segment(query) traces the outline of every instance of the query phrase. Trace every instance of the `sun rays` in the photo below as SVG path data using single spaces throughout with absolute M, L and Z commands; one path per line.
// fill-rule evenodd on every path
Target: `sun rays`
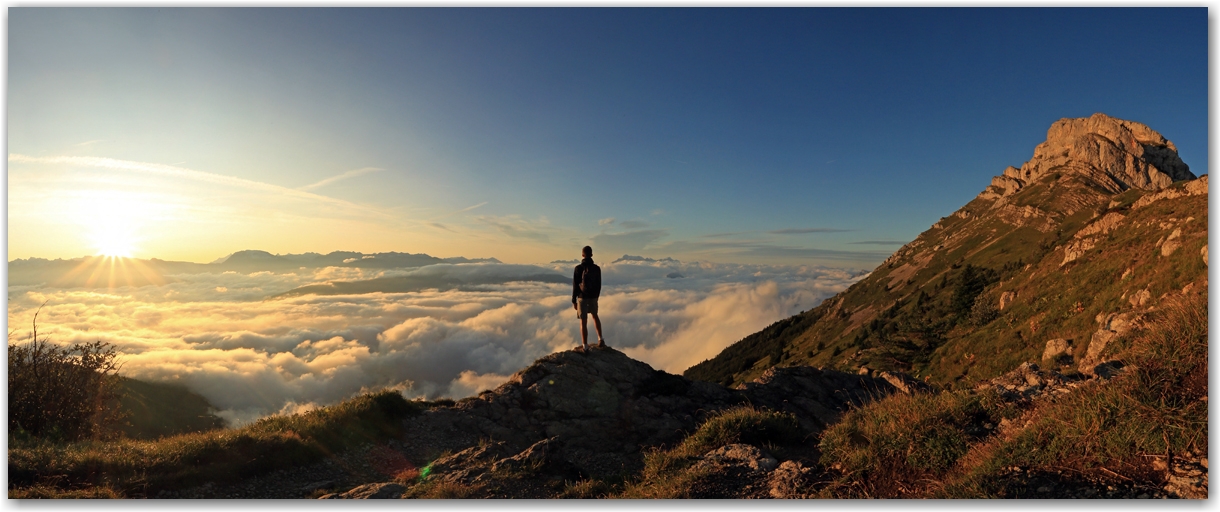
M 114 255 L 98 255 L 84 258 L 80 264 L 57 281 L 55 285 L 68 285 L 76 282 L 83 276 L 87 275 L 83 284 L 87 287 L 104 287 L 111 289 L 127 286 L 161 285 L 167 283 L 159 272 L 142 261 L 124 256 Z

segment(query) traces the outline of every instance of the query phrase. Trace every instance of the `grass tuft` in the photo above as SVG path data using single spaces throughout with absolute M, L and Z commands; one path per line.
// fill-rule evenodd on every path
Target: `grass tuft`
M 795 417 L 790 414 L 758 409 L 747 406 L 737 406 L 717 413 L 710 417 L 693 433 L 686 438 L 677 446 L 669 450 L 653 450 L 645 455 L 644 470 L 637 481 L 626 486 L 621 497 L 628 498 L 688 498 L 687 494 L 693 483 L 703 476 L 703 471 L 691 469 L 692 465 L 708 452 L 730 444 L 741 443 L 757 445 L 787 445 L 802 442 L 803 434 Z

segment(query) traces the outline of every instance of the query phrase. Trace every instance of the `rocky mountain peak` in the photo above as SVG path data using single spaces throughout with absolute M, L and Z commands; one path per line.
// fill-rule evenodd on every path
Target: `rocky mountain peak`
M 1008 167 L 1001 176 L 995 177 L 984 195 L 1005 197 L 1052 173 L 1073 173 L 1087 177 L 1103 189 L 1111 193 L 1117 193 L 1132 188 L 1147 190 L 1163 189 L 1176 181 L 1192 179 L 1196 177 L 1179 157 L 1175 146 L 1156 131 L 1141 123 L 1114 118 L 1101 113 L 1085 118 L 1064 118 L 1054 123 L 1048 131 L 1047 139 L 1035 148 L 1033 157 L 1019 168 Z

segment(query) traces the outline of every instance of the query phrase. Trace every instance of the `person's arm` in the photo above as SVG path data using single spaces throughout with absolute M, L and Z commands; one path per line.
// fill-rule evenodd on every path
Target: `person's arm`
M 580 293 L 580 289 L 581 267 L 577 266 L 574 271 L 573 284 L 572 304 L 575 306 Z

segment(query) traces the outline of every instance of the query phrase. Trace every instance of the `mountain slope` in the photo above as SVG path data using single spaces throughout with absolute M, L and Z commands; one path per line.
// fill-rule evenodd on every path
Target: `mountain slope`
M 862 368 L 905 371 L 941 385 L 964 386 L 996 376 L 1041 355 L 1051 340 L 1065 340 L 1075 361 L 1088 358 L 1089 345 L 1098 331 L 1116 332 L 1109 323 L 1118 314 L 1127 324 L 1136 320 L 1169 291 L 1206 283 L 1205 248 L 1207 236 L 1207 180 L 1193 176 L 1171 142 L 1142 124 L 1097 114 L 1088 118 L 1059 120 L 1049 129 L 1047 140 L 1036 147 L 1032 159 L 1019 168 L 1009 167 L 977 197 L 897 251 L 865 279 L 813 309 L 780 322 L 733 345 L 714 358 L 687 369 L 686 377 L 731 385 L 749 381 L 771 366 L 814 365 L 850 371 Z

